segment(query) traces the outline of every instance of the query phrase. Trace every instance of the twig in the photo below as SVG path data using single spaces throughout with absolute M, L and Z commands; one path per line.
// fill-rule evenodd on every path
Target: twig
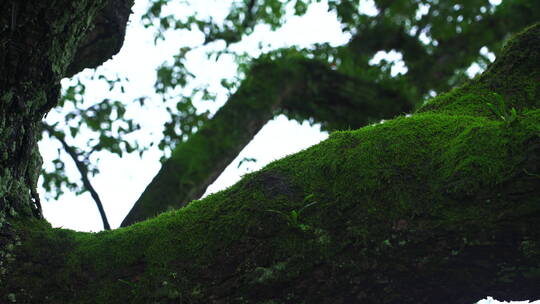
M 19 3 L 17 1 L 13 1 L 12 3 L 11 12 L 11 33 L 13 33 L 14 32 L 17 25 L 17 21 L 18 7 Z
M 84 187 L 89 191 L 96 204 L 100 214 L 103 224 L 105 230 L 111 230 L 110 226 L 107 219 L 103 206 L 98 194 L 92 186 L 88 177 L 88 170 L 85 164 L 78 159 L 79 155 L 74 148 L 67 144 L 67 142 L 61 137 L 57 135 L 57 131 L 51 126 L 43 122 L 42 123 L 43 127 L 49 134 L 57 139 L 62 145 L 64 149 L 70 156 L 73 160 L 81 176 L 83 183 Z

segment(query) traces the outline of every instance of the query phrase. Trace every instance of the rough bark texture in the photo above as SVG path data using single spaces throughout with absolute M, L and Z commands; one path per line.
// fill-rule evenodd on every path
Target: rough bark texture
M 41 158 L 37 149 L 37 138 L 41 132 L 40 123 L 43 117 L 58 101 L 60 86 L 60 79 L 87 66 L 80 63 L 74 69 L 72 63 L 76 53 L 78 60 L 84 63 L 89 62 L 85 56 L 77 53 L 80 45 L 94 28 L 94 17 L 102 12 L 108 1 L 64 0 L 54 1 L 0 1 L 0 80 L 0 283 L 4 285 L 6 265 L 11 258 L 11 251 L 19 238 L 9 223 L 9 218 L 26 217 L 42 218 L 39 198 L 35 190 L 41 164 Z M 93 60 L 93 64 L 100 64 L 118 50 L 117 46 L 111 50 L 102 45 L 99 52 L 108 54 L 100 57 L 103 61 Z M 119 35 L 123 40 L 123 31 Z M 127 0 L 118 2 L 131 3 Z
M 11 222 L 21 242 L 11 251 L 14 259 L 6 271 L 10 279 L 0 286 L 1 300 L 24 303 L 472 303 L 487 295 L 502 299 L 537 299 L 540 282 L 540 161 L 540 24 L 528 29 L 510 42 L 500 58 L 480 77 L 431 101 L 411 117 L 401 117 L 354 131 L 333 133 L 327 141 L 304 151 L 273 163 L 227 190 L 191 203 L 184 208 L 126 228 L 94 234 L 51 228 L 43 220 L 30 219 Z
M 104 5 L 106 1 L 84 1 L 58 1 L 34 3 L 29 1 L 15 1 L 3 2 L 1 8 L 4 13 L 9 10 L 10 14 L 2 14 L 0 22 L 0 42 L 2 46 L 0 54 L 0 187 L 0 210 L 14 215 L 18 213 L 40 217 L 39 203 L 35 190 L 41 159 L 37 151 L 36 139 L 40 132 L 39 123 L 44 115 L 57 103 L 59 91 L 59 82 L 73 58 L 81 39 L 91 25 L 94 16 Z
M 131 8 L 134 4 L 134 0 L 117 0 L 113 1 L 107 1 L 107 5 L 98 13 L 89 30 L 78 47 L 73 59 L 64 76 L 70 77 L 86 68 L 96 68 L 119 52 L 123 44 L 128 20 L 131 13 Z

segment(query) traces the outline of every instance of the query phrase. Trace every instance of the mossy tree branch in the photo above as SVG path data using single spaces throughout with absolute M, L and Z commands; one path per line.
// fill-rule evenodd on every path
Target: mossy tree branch
M 316 60 L 310 60 L 298 55 L 292 55 L 274 60 L 262 59 L 255 63 L 238 90 L 207 124 L 185 142 L 179 143 L 173 153 L 137 201 L 122 223 L 123 227 L 154 216 L 165 211 L 182 207 L 192 200 L 200 197 L 208 187 L 251 140 L 256 133 L 271 119 L 277 114 L 285 113 L 291 118 L 321 122 L 325 129 L 345 129 L 358 128 L 371 122 L 411 111 L 412 102 L 404 98 L 397 89 L 385 87 L 381 84 L 375 85 L 335 71 L 326 64 Z
M 6 270 L 10 280 L 0 286 L 0 294 L 24 303 L 45 299 L 52 303 L 147 303 L 151 302 L 222 303 L 381 303 L 385 304 L 472 303 L 487 295 L 503 300 L 536 299 L 540 280 L 540 178 L 540 111 L 540 87 L 538 67 L 540 63 L 540 25 L 535 25 L 516 37 L 492 66 L 481 77 L 436 98 L 410 117 L 401 117 L 354 131 L 336 132 L 320 144 L 275 162 L 258 172 L 249 175 L 233 187 L 153 219 L 124 228 L 95 234 L 52 228 L 40 219 L 21 219 L 10 224 L 21 240 L 11 253 L 16 257 Z M 506 105 L 518 109 L 515 120 L 507 121 L 494 114 L 486 104 L 499 98 L 503 98 Z
M 200 201 L 193 201 L 184 208 L 126 228 L 94 234 L 51 228 L 44 220 L 15 214 L 27 206 L 34 176 L 29 176 L 38 166 L 34 131 L 53 98 L 60 78 L 73 54 L 71 47 L 59 50 L 60 38 L 46 37 L 36 42 L 37 49 L 52 49 L 49 57 L 39 52 L 31 56 L 34 47 L 0 54 L 0 65 L 11 72 L 20 72 L 13 81 L 1 72 L 0 85 L 0 207 L 14 210 L 7 220 L 1 212 L 0 301 L 25 303 L 151 303 L 155 302 L 220 303 L 406 303 L 471 303 L 488 294 L 503 300 L 536 299 L 540 283 L 540 178 L 540 70 L 540 25 L 534 25 L 512 40 L 496 62 L 481 76 L 461 87 L 433 99 L 411 117 L 401 117 L 354 131 L 334 132 L 326 142 L 271 164 L 262 170 L 248 176 L 231 188 Z M 44 28 L 38 16 L 44 12 L 55 19 L 57 11 L 39 1 L 23 7 L 23 30 L 32 38 L 39 37 L 31 31 Z M 67 37 L 76 46 L 78 40 L 74 35 L 84 27 L 77 15 L 95 14 L 100 5 L 93 1 L 76 1 L 83 5 L 74 9 Z M 505 121 L 488 106 L 502 100 L 515 119 Z M 36 41 L 19 39 L 18 43 L 32 43 Z
M 21 302 L 47 298 L 51 303 L 146 303 L 150 302 L 223 303 L 406 303 L 473 303 L 488 294 L 502 300 L 536 299 L 540 278 L 540 233 L 537 227 L 540 216 L 540 163 L 538 159 L 540 152 L 540 84 L 536 67 L 540 62 L 540 24 L 517 36 L 498 60 L 485 74 L 462 87 L 434 99 L 412 117 L 401 117 L 354 131 L 335 132 L 323 143 L 273 163 L 260 171 L 249 175 L 230 189 L 191 203 L 184 208 L 126 228 L 94 234 L 49 228 L 45 222 L 36 220 L 14 222 L 13 226 L 22 239 L 14 251 L 17 260 L 9 268 L 10 281 L 0 287 L 0 294 L 9 295 Z M 487 101 L 493 102 L 493 84 L 495 93 L 503 97 L 508 105 L 519 109 L 518 117 L 512 122 L 503 121 L 486 106 Z

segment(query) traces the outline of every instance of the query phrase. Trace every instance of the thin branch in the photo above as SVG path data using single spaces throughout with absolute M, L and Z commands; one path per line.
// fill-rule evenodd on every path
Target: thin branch
M 250 0 L 250 2 L 248 3 L 246 11 L 247 11 L 246 16 L 243 21 L 242 24 L 243 29 L 242 30 L 249 26 L 252 21 L 254 13 L 254 9 L 256 1 L 254 0 Z
M 73 160 L 81 176 L 83 183 L 84 187 L 89 191 L 96 204 L 100 214 L 103 224 L 105 230 L 111 230 L 110 226 L 101 201 L 98 194 L 95 190 L 90 181 L 88 177 L 88 170 L 85 164 L 78 159 L 79 155 L 74 148 L 67 144 L 63 137 L 57 135 L 57 131 L 51 126 L 43 122 L 42 123 L 43 127 L 50 135 L 58 140 L 62 145 L 64 149 L 69 155 Z

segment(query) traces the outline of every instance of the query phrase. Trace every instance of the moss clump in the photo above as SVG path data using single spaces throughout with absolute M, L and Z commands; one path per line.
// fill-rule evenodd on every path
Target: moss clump
M 497 95 L 503 98 L 509 110 L 513 108 L 518 110 L 527 109 L 537 109 L 540 105 L 540 90 L 539 86 L 540 80 L 540 58 L 538 54 L 540 47 L 540 23 L 526 29 L 519 34 L 519 39 L 513 39 L 509 40 L 502 53 L 486 72 L 461 87 L 435 98 L 422 107 L 418 112 L 427 112 L 450 113 L 454 115 L 468 115 L 493 117 L 493 113 L 485 107 L 486 103 L 499 103 Z

